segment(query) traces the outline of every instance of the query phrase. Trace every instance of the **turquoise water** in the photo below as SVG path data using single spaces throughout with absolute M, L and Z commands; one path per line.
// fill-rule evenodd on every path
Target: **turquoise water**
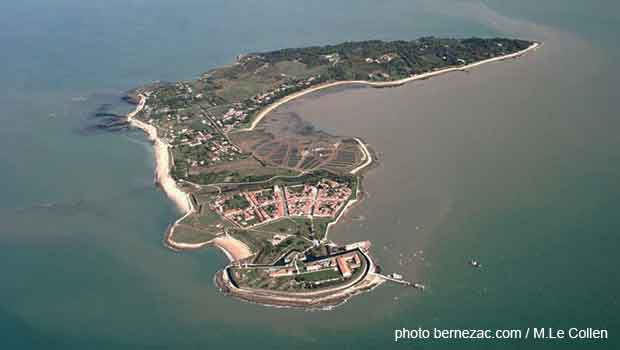
M 272 349 L 332 346 L 361 349 L 394 348 L 559 348 L 618 348 L 618 283 L 615 272 L 619 227 L 615 210 L 620 206 L 617 101 L 618 74 L 611 69 L 620 56 L 614 40 L 618 32 L 617 3 L 610 1 L 486 2 L 452 1 L 344 1 L 340 2 L 148 1 L 90 3 L 64 0 L 0 3 L 0 80 L 2 109 L 0 135 L 0 231 L 4 248 L 0 258 L 0 332 L 4 349 L 115 349 L 245 347 Z M 231 62 L 234 56 L 242 52 L 370 38 L 410 38 L 427 35 L 512 35 L 545 40 L 543 49 L 521 60 L 481 68 L 471 73 L 442 77 L 396 89 L 340 91 L 294 103 L 290 107 L 320 127 L 338 133 L 363 136 L 380 152 L 382 164 L 365 179 L 370 198 L 351 214 L 366 218 L 337 227 L 332 239 L 373 239 L 377 258 L 386 269 L 429 284 L 424 294 L 386 285 L 331 312 L 306 312 L 264 308 L 224 297 L 213 288 L 212 275 L 227 259 L 216 250 L 177 254 L 162 247 L 162 232 L 177 213 L 171 203 L 152 184 L 153 154 L 140 132 L 84 133 L 94 111 L 104 103 L 119 114 L 131 109 L 117 100 L 123 91 L 147 81 L 191 78 L 211 67 Z M 476 342 L 424 341 L 393 343 L 394 328 L 448 328 L 594 327 L 609 329 L 611 339 L 605 342 L 537 341 Z M 483 261 L 483 271 L 474 271 L 466 265 L 473 256 Z

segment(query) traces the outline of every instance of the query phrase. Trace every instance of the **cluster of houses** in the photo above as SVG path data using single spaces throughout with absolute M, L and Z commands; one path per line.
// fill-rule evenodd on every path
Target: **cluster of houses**
M 375 58 L 369 57 L 365 58 L 365 62 L 371 64 L 386 64 L 399 57 L 397 53 L 387 53 Z M 391 78 L 390 74 L 380 71 L 376 71 L 368 74 L 368 80 L 387 80 Z
M 315 202 L 313 214 L 314 216 L 329 217 L 334 217 L 352 194 L 352 190 L 348 185 L 327 179 L 322 179 L 317 186 L 318 190 L 317 196 Z
M 327 179 L 323 179 L 316 185 L 312 185 L 306 184 L 286 187 L 286 202 L 290 216 L 305 216 L 334 217 L 352 194 L 352 189 L 346 184 Z
M 273 102 L 277 99 L 285 96 L 289 94 L 300 90 L 308 87 L 320 81 L 321 75 L 314 75 L 304 79 L 298 79 L 287 82 L 281 84 L 277 87 L 270 91 L 260 94 L 255 95 L 252 99 L 257 105 L 263 106 L 269 104 Z
M 173 112 L 167 107 L 156 111 L 155 114 L 163 114 L 162 118 L 151 118 L 146 121 L 147 123 L 157 127 L 160 135 L 172 148 L 181 147 L 189 147 L 192 151 L 192 157 L 186 159 L 191 171 L 191 167 L 197 167 L 213 165 L 225 161 L 232 161 L 241 158 L 242 152 L 240 148 L 232 143 L 219 131 L 224 125 L 220 120 L 213 121 L 208 118 L 204 114 L 200 113 L 195 114 L 200 121 L 205 126 L 197 130 L 189 125 L 194 116 L 187 111 L 177 110 Z
M 320 81 L 320 74 L 302 79 L 293 79 L 281 84 L 270 91 L 256 95 L 244 103 L 234 103 L 224 114 L 207 116 L 201 112 L 192 113 L 192 111 L 183 108 L 177 109 L 172 109 L 168 106 L 162 106 L 155 111 L 151 111 L 151 115 L 158 114 L 160 118 L 151 118 L 146 122 L 157 127 L 163 138 L 173 147 L 187 146 L 193 149 L 191 158 L 185 159 L 190 168 L 188 172 L 199 172 L 201 167 L 215 165 L 220 162 L 232 161 L 240 158 L 243 154 L 238 147 L 230 143 L 225 135 L 242 124 L 248 121 L 249 116 L 259 109 L 271 103 L 280 98 L 307 87 Z M 173 86 L 174 98 L 184 100 L 189 100 L 193 98 L 202 99 L 204 95 L 200 93 L 193 97 L 193 87 L 183 82 L 178 82 Z M 195 118 L 199 118 L 201 124 L 206 126 L 197 131 L 189 125 Z
M 313 216 L 324 217 L 335 217 L 349 199 L 352 193 L 351 187 L 346 183 L 342 183 L 328 179 L 322 179 L 316 184 L 303 184 L 291 186 L 281 186 L 275 185 L 271 188 L 263 189 L 256 191 L 243 192 L 239 194 L 218 196 L 210 205 L 213 210 L 229 220 L 244 228 L 250 227 L 288 216 L 293 217 L 309 217 Z
M 229 109 L 225 114 L 221 116 L 220 120 L 216 121 L 219 123 L 223 130 L 226 133 L 233 129 L 240 124 L 246 122 L 249 114 L 258 108 L 253 106 L 245 109 L 243 109 L 239 103 L 236 106 Z
M 312 216 L 313 209 L 315 204 L 315 199 L 317 195 L 318 191 L 317 187 L 309 184 L 303 184 L 301 185 L 285 187 L 286 201 L 287 206 L 290 216 Z
M 282 190 L 276 185 L 272 188 L 264 189 L 256 191 L 247 192 L 231 195 L 220 195 L 210 204 L 210 208 L 241 227 L 250 227 L 286 216 L 286 208 Z
M 226 134 L 246 123 L 257 110 L 270 104 L 278 99 L 322 81 L 322 76 L 317 74 L 303 79 L 289 78 L 269 91 L 258 94 L 245 101 L 232 104 L 228 110 L 222 113 L 205 115 L 206 112 L 185 107 L 188 101 L 209 97 L 202 93 L 195 93 L 191 85 L 185 82 L 178 82 L 152 94 L 152 96 L 169 100 L 182 101 L 180 108 L 172 107 L 166 103 L 157 105 L 147 106 L 147 110 L 151 108 L 157 109 L 150 111 L 151 118 L 146 122 L 158 128 L 162 138 L 173 147 L 187 147 L 191 148 L 185 161 L 189 165 L 188 174 L 201 172 L 202 168 L 242 158 L 242 151 L 227 139 Z M 204 127 L 192 127 L 193 123 L 199 121 Z M 213 107 L 218 103 L 212 102 Z
M 322 55 L 321 57 L 326 60 L 327 60 L 329 64 L 335 65 L 336 64 L 340 61 L 341 57 L 340 57 L 339 53 L 331 53 L 333 54 Z
M 255 95 L 243 103 L 236 103 L 222 115 L 215 117 L 217 125 L 222 129 L 225 134 L 236 128 L 240 125 L 247 122 L 251 115 L 255 113 L 257 110 L 274 102 L 278 99 L 317 83 L 320 82 L 320 75 L 317 75 L 302 79 L 293 79 L 287 82 L 281 84 L 269 91 Z
M 398 54 L 394 53 L 387 53 L 383 55 L 382 55 L 377 58 L 373 58 L 369 57 L 365 58 L 365 62 L 367 63 L 386 64 L 399 57 Z
M 216 130 L 217 125 L 203 117 L 199 122 L 210 127 L 203 130 L 196 130 L 190 127 L 179 127 L 178 122 L 183 122 L 190 118 L 186 116 L 176 118 L 169 113 L 163 120 L 163 122 L 159 122 L 153 119 L 149 119 L 147 123 L 158 127 L 164 139 L 169 143 L 172 148 L 186 146 L 197 151 L 192 152 L 197 159 L 188 158 L 186 160 L 190 167 L 195 167 L 213 165 L 223 161 L 230 161 L 238 159 L 242 156 L 242 152 L 240 148 L 228 141 L 228 139 Z
M 169 126 L 169 131 L 166 135 L 166 139 L 170 143 L 172 147 L 186 146 L 190 148 L 197 148 L 197 152 L 193 153 L 199 156 L 199 159 L 186 159 L 191 167 L 212 165 L 222 161 L 231 161 L 239 158 L 242 153 L 241 149 L 237 146 L 231 143 L 219 133 L 192 129 L 193 128 L 183 128 L 175 130 L 173 126 Z M 207 124 L 213 124 L 204 118 L 200 123 Z

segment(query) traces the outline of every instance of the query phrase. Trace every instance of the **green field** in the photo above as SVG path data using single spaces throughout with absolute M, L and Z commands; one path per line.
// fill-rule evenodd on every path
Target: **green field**
M 208 241 L 216 237 L 215 232 L 208 230 L 195 228 L 191 226 L 185 225 L 177 225 L 174 230 L 174 233 L 172 238 L 175 242 L 182 243 L 199 243 L 203 242 Z
M 268 242 L 264 247 L 257 255 L 254 260 L 254 263 L 259 264 L 273 264 L 280 258 L 286 254 L 294 250 L 301 252 L 308 248 L 312 246 L 312 243 L 305 239 L 296 236 L 292 236 L 287 238 L 282 242 L 275 246 L 272 245 Z
M 311 226 L 311 222 L 309 219 L 301 218 L 281 218 L 281 219 L 262 225 L 255 227 L 255 229 L 263 231 L 267 231 L 282 234 L 289 234 L 308 237 L 311 237 L 310 231 Z
M 226 209 L 243 209 L 251 206 L 241 193 L 284 185 L 316 184 L 325 177 L 347 185 L 354 191 L 349 200 L 356 199 L 361 177 L 351 175 L 350 171 L 361 163 L 363 155 L 356 140 L 350 137 L 336 137 L 302 124 L 298 119 L 275 116 L 260 123 L 255 130 L 249 132 L 241 130 L 262 110 L 282 98 L 322 83 L 346 80 L 390 81 L 443 68 L 458 66 L 526 49 L 532 42 L 510 39 L 448 39 L 426 37 L 408 41 L 383 41 L 375 40 L 279 50 L 243 55 L 234 64 L 210 70 L 196 80 L 154 84 L 143 91 L 148 91 L 148 106 L 136 117 L 152 123 L 170 143 L 174 164 L 171 174 L 173 178 L 201 185 L 214 184 L 208 190 L 198 190 L 188 184 L 187 189 L 195 192 L 200 210 L 184 219 L 176 229 L 174 238 L 178 241 L 192 243 L 208 240 L 225 231 L 246 244 L 255 254 L 253 262 L 257 264 L 272 264 L 290 252 L 304 252 L 326 236 L 327 227 L 335 218 L 286 218 L 256 226 L 258 218 L 252 219 L 244 225 L 252 229 L 241 229 L 208 208 L 214 190 L 233 196 L 223 204 Z M 298 288 L 300 283 L 314 289 L 315 282 L 337 277 L 334 270 L 298 276 L 298 281 L 266 278 L 260 271 L 252 271 L 242 278 L 255 287 L 280 289 Z M 270 242 L 275 234 L 288 235 L 286 239 L 275 246 Z M 327 253 L 327 247 L 313 247 L 311 254 L 322 256 Z M 272 206 L 264 209 L 273 214 L 277 208 Z M 233 108 L 235 113 L 226 113 Z
M 342 275 L 338 269 L 328 269 L 315 272 L 299 274 L 295 278 L 296 281 L 301 282 L 305 281 L 308 282 L 314 282 L 335 279 L 341 279 Z

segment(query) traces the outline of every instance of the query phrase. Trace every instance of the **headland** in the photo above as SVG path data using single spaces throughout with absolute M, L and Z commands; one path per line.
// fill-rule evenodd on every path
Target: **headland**
M 336 136 L 315 130 L 297 117 L 276 115 L 271 112 L 290 101 L 320 90 L 342 85 L 361 84 L 377 88 L 397 86 L 451 72 L 468 70 L 483 64 L 516 58 L 539 47 L 541 43 L 512 39 L 441 39 L 429 37 L 410 41 L 378 41 L 350 42 L 337 45 L 282 50 L 244 55 L 233 65 L 210 70 L 196 80 L 171 83 L 157 83 L 134 90 L 128 96 L 138 105 L 127 117 L 132 125 L 145 131 L 154 145 L 156 162 L 155 180 L 183 214 L 169 228 L 165 236 L 165 245 L 176 250 L 198 249 L 210 245 L 220 248 L 232 263 L 216 274 L 214 281 L 223 292 L 244 300 L 268 305 L 317 309 L 330 308 L 357 294 L 371 289 L 392 278 L 380 274 L 380 269 L 370 255 L 371 243 L 367 241 L 339 245 L 328 239 L 328 232 L 361 197 L 361 180 L 375 160 L 373 150 L 359 138 Z

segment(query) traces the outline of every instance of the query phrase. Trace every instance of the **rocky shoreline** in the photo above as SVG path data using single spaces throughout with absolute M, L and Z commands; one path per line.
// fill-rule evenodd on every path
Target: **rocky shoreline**
M 296 308 L 310 311 L 317 310 L 329 310 L 344 303 L 354 296 L 371 290 L 385 282 L 385 279 L 379 275 L 380 267 L 374 263 L 371 257 L 365 253 L 362 253 L 368 262 L 367 269 L 359 279 L 351 281 L 344 285 L 323 290 L 303 292 L 288 292 L 264 289 L 255 289 L 243 288 L 237 285 L 231 278 L 229 274 L 228 265 L 225 269 L 218 271 L 214 277 L 214 283 L 222 293 L 244 301 L 267 306 L 287 308 Z
M 354 286 L 337 293 L 327 294 L 323 296 L 309 297 L 297 296 L 292 293 L 289 297 L 278 296 L 271 294 L 267 290 L 262 293 L 248 291 L 235 287 L 230 280 L 226 278 L 225 270 L 221 270 L 216 273 L 213 280 L 215 285 L 223 293 L 243 301 L 270 307 L 303 309 L 308 311 L 329 310 L 343 304 L 356 295 L 373 290 L 384 282 L 382 278 L 368 276 Z

